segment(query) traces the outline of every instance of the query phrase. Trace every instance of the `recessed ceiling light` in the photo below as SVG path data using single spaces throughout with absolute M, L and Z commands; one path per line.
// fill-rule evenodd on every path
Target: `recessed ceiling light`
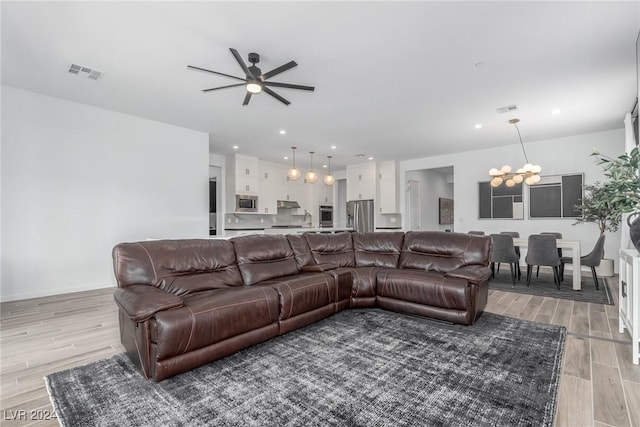
M 321 166 L 324 168 L 327 168 L 327 165 L 325 164 Z
M 368 157 L 368 160 L 372 160 L 375 158 L 372 157 Z
M 287 160 L 290 158 L 288 156 L 283 156 L 285 157 L 282 159 Z
M 282 135 L 285 135 L 286 134 L 286 130 L 282 129 L 278 132 Z
M 234 145 L 232 148 L 235 150 L 237 150 L 239 147 L 240 146 Z
M 559 108 L 555 108 L 550 112 L 555 115 L 560 114 L 561 110 Z
M 482 128 L 482 124 L 477 124 L 473 127 L 475 127 L 475 129 L 480 129 Z
M 331 147 L 330 148 L 334 150 L 337 148 L 336 145 L 331 145 Z

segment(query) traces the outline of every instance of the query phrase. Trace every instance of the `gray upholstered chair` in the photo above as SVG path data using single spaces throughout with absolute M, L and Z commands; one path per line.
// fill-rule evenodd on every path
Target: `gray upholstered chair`
M 498 234 L 508 235 L 512 237 L 518 238 L 520 237 L 519 232 L 511 231 L 503 231 L 505 232 L 501 232 Z M 515 251 L 518 256 L 519 260 L 521 256 L 521 254 L 520 247 L 515 245 L 514 246 Z M 518 280 L 520 280 L 521 276 L 521 271 L 519 262 L 516 264 L 517 268 Z M 499 274 L 500 265 L 498 262 L 497 271 Z
M 586 255 L 580 257 L 580 265 L 582 265 L 590 267 L 594 281 L 596 289 L 599 290 L 599 284 L 596 272 L 595 267 L 599 266 L 600 262 L 604 255 L 605 234 L 601 234 L 595 244 L 593 250 Z M 567 263 L 572 264 L 572 257 L 561 257 L 561 277 L 564 273 L 564 264 Z M 580 268 L 580 266 L 575 266 L 572 268 Z
M 520 257 L 516 253 L 514 248 L 513 237 L 509 235 L 499 234 L 492 234 L 490 235 L 493 245 L 493 249 L 491 259 L 491 265 L 492 277 L 495 277 L 495 263 L 508 263 L 510 267 L 512 283 L 515 287 L 516 274 Z
M 542 232 L 538 234 L 545 235 L 551 235 L 555 237 L 557 239 L 561 239 L 563 238 L 562 233 L 556 232 Z M 558 255 L 561 259 L 563 256 L 562 248 L 557 248 Z M 539 267 L 538 265 L 536 273 L 536 277 L 538 277 L 539 273 Z
M 468 234 L 477 235 L 485 235 L 485 232 L 483 231 L 475 231 L 471 230 L 473 231 L 468 231 Z
M 549 266 L 553 268 L 554 280 L 559 290 L 561 281 L 560 272 L 561 259 L 558 255 L 557 249 L 556 238 L 552 235 L 547 234 L 545 235 L 540 234 L 538 235 L 530 235 L 528 241 L 527 254 L 525 260 L 527 264 L 527 286 L 530 285 L 533 266 Z

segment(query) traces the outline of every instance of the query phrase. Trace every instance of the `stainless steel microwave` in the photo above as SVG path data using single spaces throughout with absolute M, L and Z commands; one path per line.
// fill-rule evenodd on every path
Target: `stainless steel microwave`
M 236 195 L 236 212 L 258 212 L 258 196 L 242 195 Z

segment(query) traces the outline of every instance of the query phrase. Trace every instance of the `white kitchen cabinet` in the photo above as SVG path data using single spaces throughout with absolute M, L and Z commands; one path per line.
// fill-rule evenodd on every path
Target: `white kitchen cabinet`
M 257 157 L 248 156 L 240 154 L 236 154 L 228 157 L 227 156 L 226 179 L 225 187 L 226 191 L 226 202 L 227 212 L 234 212 L 236 205 L 236 195 L 253 195 L 257 196 L 259 192 L 258 161 Z M 261 203 L 258 199 L 258 209 L 260 209 Z
M 287 187 L 286 176 L 287 169 L 281 166 L 260 162 L 258 175 L 259 187 L 259 212 L 266 214 L 277 214 L 277 200 L 283 200 L 282 191 Z
M 379 202 L 380 213 L 385 214 L 389 214 L 398 213 L 398 209 L 397 174 L 396 161 L 385 161 L 380 163 L 379 182 L 380 195 Z
M 372 162 L 352 165 L 347 165 L 347 200 L 351 200 L 376 199 L 376 164 Z

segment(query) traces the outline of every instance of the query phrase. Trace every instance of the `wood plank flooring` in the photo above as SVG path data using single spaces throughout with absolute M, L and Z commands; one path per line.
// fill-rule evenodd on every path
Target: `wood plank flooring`
M 124 351 L 119 340 L 117 309 L 112 297 L 113 287 L 97 290 L 10 302 L 0 303 L 0 424 L 8 426 L 36 425 L 41 426 L 58 426 L 57 419 L 51 418 L 52 409 L 43 379 L 49 373 L 99 360 Z M 556 427 L 609 426 L 640 426 L 640 366 L 631 364 L 631 349 L 629 335 L 618 333 L 618 307 L 497 291 L 491 291 L 487 311 L 528 320 L 566 326 L 568 331 L 563 369 L 558 396 Z M 617 287 L 617 279 L 612 279 L 613 287 Z

